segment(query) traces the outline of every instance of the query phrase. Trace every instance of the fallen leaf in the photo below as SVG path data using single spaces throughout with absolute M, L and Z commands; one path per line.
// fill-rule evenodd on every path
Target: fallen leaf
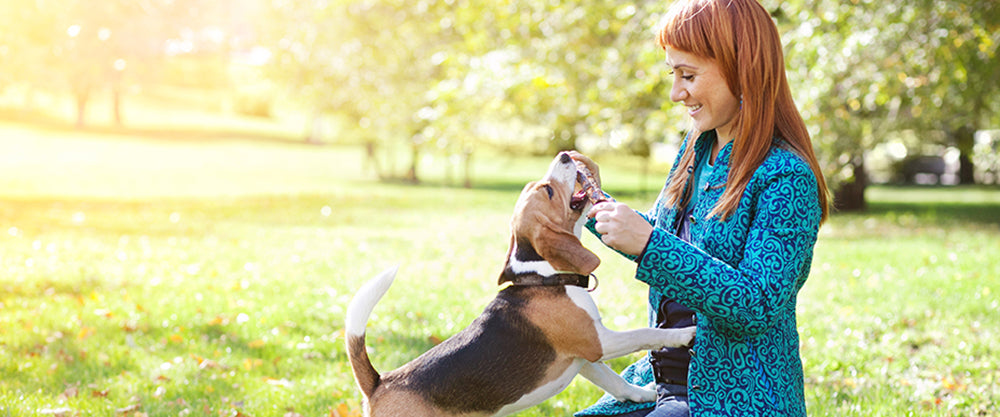
M 284 378 L 280 379 L 271 378 L 266 376 L 264 379 L 267 384 L 274 386 L 279 386 L 288 388 L 292 386 L 292 382 Z
M 77 335 L 77 339 L 82 341 L 88 338 L 94 334 L 95 330 L 94 328 L 86 326 L 84 326 Z
M 243 367 L 247 370 L 252 370 L 255 368 L 263 365 L 263 360 L 258 358 L 246 358 L 243 363 Z
M 140 410 L 142 405 L 138 404 L 134 404 L 123 408 L 116 409 L 116 413 L 122 414 L 126 414 L 136 412 Z
M 120 326 L 121 330 L 127 333 L 131 333 L 137 331 L 138 325 L 135 320 L 124 320 Z
M 65 408 L 51 409 L 40 409 L 36 411 L 41 415 L 49 415 L 59 417 L 64 417 L 70 415 L 73 410 L 69 408 Z
M 356 412 L 352 412 L 349 406 L 345 403 L 341 403 L 335 408 L 331 408 L 329 417 L 357 417 L 362 414 Z
M 109 395 L 109 390 L 105 389 L 106 390 L 92 390 L 91 395 L 92 397 L 96 397 L 105 398 Z
M 72 398 L 77 396 L 78 394 L 78 387 L 76 386 L 69 386 L 60 396 L 64 398 Z

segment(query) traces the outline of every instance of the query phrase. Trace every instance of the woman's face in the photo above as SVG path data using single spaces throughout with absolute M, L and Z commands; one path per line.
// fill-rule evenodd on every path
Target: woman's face
M 740 107 L 740 101 L 729 89 L 716 62 L 712 60 L 674 49 L 668 46 L 666 50 L 666 64 L 671 68 L 674 79 L 669 98 L 675 102 L 681 102 L 688 108 L 688 114 L 693 120 L 695 129 L 704 132 L 715 129 L 720 140 L 727 143 L 736 134 L 733 130 L 737 113 Z

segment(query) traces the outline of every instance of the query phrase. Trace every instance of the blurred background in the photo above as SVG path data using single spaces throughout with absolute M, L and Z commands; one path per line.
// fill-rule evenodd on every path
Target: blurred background
M 195 138 L 223 130 L 247 138 L 272 138 L 318 144 L 343 144 L 363 146 L 367 172 L 383 179 L 404 179 L 413 183 L 442 171 L 456 183 L 469 185 L 475 181 L 469 162 L 477 153 L 550 154 L 561 149 L 635 155 L 644 170 L 670 163 L 685 124 L 682 112 L 668 100 L 669 77 L 653 38 L 653 26 L 669 2 L 470 0 L 220 0 L 3 0 L 0 11 L 0 118 L 8 122 L 94 131 L 128 131 L 144 136 L 182 134 Z M 791 85 L 842 211 L 864 207 L 864 188 L 870 183 L 995 184 L 1000 180 L 997 140 L 1000 130 L 1000 5 L 994 1 L 945 0 L 896 2 L 828 1 L 763 1 L 782 33 Z
M 344 355 L 343 310 L 362 281 L 389 266 L 401 265 L 401 276 L 369 322 L 376 367 L 390 370 L 425 351 L 471 321 L 492 297 L 507 245 L 510 210 L 525 182 L 538 178 L 557 150 L 577 148 L 599 161 L 606 190 L 635 208 L 648 208 L 661 187 L 687 123 L 683 108 L 668 101 L 671 80 L 653 32 L 670 1 L 449 0 L 0 0 L 0 416 L 54 415 L 361 416 L 361 402 Z M 1000 222 L 1000 1 L 764 0 L 782 35 L 788 76 L 838 208 L 820 232 L 809 282 L 799 294 L 798 317 L 811 416 L 1000 416 L 1000 292 L 997 287 Z M 601 287 L 594 293 L 608 323 L 619 329 L 646 325 L 645 285 L 630 278 L 633 265 L 587 235 L 583 243 L 601 256 Z M 570 415 L 601 396 L 593 384 L 578 383 L 523 416 Z M 612 363 L 619 370 L 635 357 Z

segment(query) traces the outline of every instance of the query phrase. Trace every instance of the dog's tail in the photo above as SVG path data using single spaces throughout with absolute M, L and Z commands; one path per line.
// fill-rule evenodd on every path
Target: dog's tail
M 374 307 L 387 291 L 393 282 L 398 267 L 393 267 L 384 271 L 375 278 L 366 283 L 355 295 L 350 304 L 347 311 L 345 332 L 348 358 L 350 362 L 358 385 L 366 398 L 370 398 L 381 381 L 379 373 L 374 368 L 366 351 L 365 338 L 365 330 L 367 322 Z

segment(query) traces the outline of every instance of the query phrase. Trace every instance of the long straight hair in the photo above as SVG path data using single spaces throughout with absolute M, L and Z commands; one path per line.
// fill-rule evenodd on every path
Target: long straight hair
M 670 9 L 661 23 L 657 41 L 662 49 L 669 47 L 715 61 L 733 95 L 741 98 L 741 107 L 735 119 L 736 136 L 733 141 L 729 177 L 723 194 L 711 213 L 725 219 L 734 212 L 754 172 L 764 161 L 770 149 L 774 137 L 782 137 L 792 150 L 807 161 L 817 179 L 819 204 L 822 209 L 822 221 L 826 220 L 829 214 L 827 186 L 815 155 L 807 128 L 793 100 L 786 77 L 782 47 L 776 27 L 767 11 L 755 0 L 679 0 Z M 684 199 L 685 187 L 691 173 L 685 168 L 694 164 L 696 138 L 703 132 L 691 131 L 679 165 L 666 187 L 667 203 L 676 206 Z

